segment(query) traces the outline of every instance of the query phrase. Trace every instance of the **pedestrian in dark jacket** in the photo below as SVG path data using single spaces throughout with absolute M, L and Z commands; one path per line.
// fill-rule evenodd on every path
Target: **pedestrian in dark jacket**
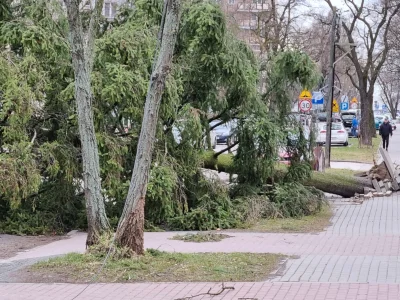
M 383 146 L 384 149 L 388 150 L 389 142 L 389 135 L 392 136 L 392 127 L 390 123 L 389 122 L 388 117 L 385 117 L 384 122 L 380 125 L 379 130 L 379 134 L 382 136 Z

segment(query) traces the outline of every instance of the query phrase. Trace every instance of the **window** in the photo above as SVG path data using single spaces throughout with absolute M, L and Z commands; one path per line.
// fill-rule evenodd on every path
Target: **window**
M 257 15 L 253 14 L 252 14 L 251 18 L 253 21 L 257 21 L 258 19 Z
M 117 3 L 104 2 L 104 16 L 108 18 L 114 18 L 117 12 Z
M 111 17 L 111 3 L 105 3 L 104 6 L 104 13 L 105 17 Z
M 235 3 L 235 0 L 228 0 L 228 2 L 231 6 L 232 5 Z
M 111 13 L 111 17 L 114 18 L 117 12 L 117 3 L 112 3 Z
M 330 129 L 335 130 L 341 130 L 344 128 L 341 126 L 344 126 L 340 123 L 332 123 L 332 128 Z M 327 131 L 325 130 L 327 130 L 327 126 L 325 124 L 323 127 L 323 130 Z

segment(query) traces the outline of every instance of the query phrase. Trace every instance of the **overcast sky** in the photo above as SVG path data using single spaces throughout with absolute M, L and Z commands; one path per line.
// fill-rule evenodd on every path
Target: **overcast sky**
M 309 4 L 307 5 L 313 9 L 311 10 L 319 10 L 320 12 L 324 12 L 328 14 L 330 10 L 329 6 L 326 4 L 325 0 L 307 0 L 305 1 Z M 344 0 L 331 0 L 332 4 L 338 8 L 344 14 L 348 13 L 349 8 L 347 6 L 344 2 Z M 375 87 L 374 96 L 374 100 L 378 101 L 381 105 L 382 103 L 380 95 L 380 88 L 378 84 L 376 84 Z M 355 0 L 356 5 L 357 4 L 361 4 L 361 0 Z M 366 3 L 371 2 L 377 0 L 367 0 Z

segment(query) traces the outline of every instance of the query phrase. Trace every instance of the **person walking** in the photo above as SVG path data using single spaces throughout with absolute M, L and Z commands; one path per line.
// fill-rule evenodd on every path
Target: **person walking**
M 380 126 L 379 129 L 379 134 L 381 135 L 383 144 L 383 148 L 387 150 L 385 151 L 388 151 L 389 141 L 389 135 L 392 136 L 392 127 L 387 116 L 386 118 L 385 116 L 384 121 Z
M 351 132 L 353 137 L 357 137 L 357 133 L 358 127 L 359 126 L 358 121 L 356 117 L 357 116 L 354 116 L 352 122 Z

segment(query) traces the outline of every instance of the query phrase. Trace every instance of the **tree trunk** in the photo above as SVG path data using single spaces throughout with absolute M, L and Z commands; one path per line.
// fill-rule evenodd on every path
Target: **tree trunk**
M 97 242 L 98 236 L 105 231 L 109 230 L 109 224 L 105 210 L 104 199 L 101 190 L 101 182 L 98 149 L 93 120 L 92 103 L 92 96 L 90 76 L 90 60 L 94 49 L 85 48 L 84 36 L 81 19 L 79 12 L 79 0 L 66 0 L 68 19 L 70 30 L 70 43 L 75 80 L 75 95 L 82 155 L 84 188 L 84 192 L 86 204 L 88 227 L 87 245 L 91 245 Z M 89 31 L 88 35 L 88 40 L 94 39 L 94 31 Z M 103 1 L 98 1 L 96 8 L 101 4 L 102 5 Z
M 164 7 L 163 20 L 160 28 L 159 41 L 160 49 L 156 63 L 152 72 L 148 89 L 144 111 L 144 115 L 137 150 L 133 172 L 129 189 L 123 212 L 116 233 L 116 240 L 119 245 L 131 248 L 136 254 L 144 254 L 144 206 L 149 174 L 158 119 L 158 114 L 161 101 L 165 86 L 165 81 L 171 66 L 173 54 L 178 32 L 180 20 L 180 0 L 167 0 Z
M 373 188 L 372 182 L 369 178 L 347 177 L 341 177 L 325 173 L 315 172 L 312 177 L 312 178 L 303 183 L 304 185 L 308 186 L 312 186 L 324 192 L 341 196 L 346 198 L 353 197 L 356 193 L 360 194 L 364 194 L 364 187 Z
M 364 178 L 354 177 L 318 172 L 314 171 L 312 177 L 302 184 L 308 186 L 312 186 L 324 192 L 338 195 L 344 197 L 351 197 L 355 195 L 355 193 L 364 194 L 364 187 L 373 188 L 372 182 L 370 178 Z M 206 155 L 205 154 L 203 166 L 205 169 L 216 170 L 219 172 L 225 172 L 229 173 L 233 171 L 232 167 L 233 161 L 233 155 L 221 154 L 217 159 L 210 153 Z M 375 175 L 372 177 L 380 178 L 381 173 L 377 174 L 377 171 L 373 171 Z M 277 171 L 282 173 L 277 176 L 283 176 L 285 171 Z
M 376 132 L 373 113 L 373 89 L 368 92 L 364 90 L 360 90 L 361 101 L 361 122 L 360 126 L 361 132 L 362 144 L 365 145 L 372 146 L 372 138 L 376 136 Z

